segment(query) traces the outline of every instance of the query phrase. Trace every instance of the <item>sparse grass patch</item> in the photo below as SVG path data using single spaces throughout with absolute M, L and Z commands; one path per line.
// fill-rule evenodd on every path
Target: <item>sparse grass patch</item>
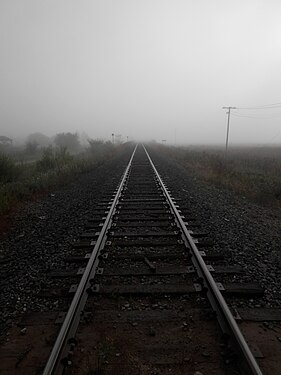
M 231 150 L 226 156 L 222 149 L 210 149 L 179 147 L 161 147 L 162 151 L 178 161 L 182 165 L 207 181 L 217 186 L 223 187 L 259 203 L 274 206 L 281 206 L 281 147 L 257 147 L 247 148 L 242 147 Z
M 44 149 L 41 157 L 36 163 L 36 167 L 38 171 L 43 172 L 56 169 L 72 163 L 75 164 L 74 157 L 68 152 L 67 148 L 63 147 L 59 148 L 58 150 L 53 148 L 54 147 L 50 146 Z
M 114 156 L 123 149 L 122 146 L 118 147 L 111 147 L 107 144 L 102 142 L 98 144 L 98 150 L 96 150 L 96 145 L 92 145 L 91 149 L 79 155 L 72 156 L 65 147 L 59 148 L 48 147 L 43 150 L 41 158 L 34 163 L 16 165 L 12 158 L 6 155 L 0 155 L 0 214 L 9 209 L 12 205 L 20 201 L 27 199 L 35 193 L 47 191 L 52 188 L 66 184 L 75 178 L 80 174 L 88 171 Z
M 106 337 L 104 341 L 100 342 L 97 349 L 97 365 L 95 370 L 95 374 L 98 375 L 104 374 L 105 370 L 105 368 L 108 363 L 112 358 L 116 352 L 115 344 L 114 343 L 113 339 Z

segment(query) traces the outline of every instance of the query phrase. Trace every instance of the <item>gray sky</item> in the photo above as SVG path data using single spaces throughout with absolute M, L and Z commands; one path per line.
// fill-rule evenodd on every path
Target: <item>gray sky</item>
M 281 0 L 51 0 L 0 0 L 0 135 L 16 136 L 38 131 L 50 135 L 65 131 L 87 132 L 89 136 L 110 139 L 111 133 L 119 133 L 132 139 L 153 139 L 181 143 L 223 143 L 225 138 L 226 115 L 221 106 L 254 107 L 281 102 Z M 272 109 L 240 110 L 231 119 L 230 142 L 281 142 L 281 107 Z

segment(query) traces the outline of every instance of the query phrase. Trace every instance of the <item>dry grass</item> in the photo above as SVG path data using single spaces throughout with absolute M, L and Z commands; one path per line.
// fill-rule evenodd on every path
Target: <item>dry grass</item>
M 82 154 L 74 156 L 70 154 L 65 148 L 57 149 L 49 147 L 43 151 L 40 159 L 33 163 L 23 164 L 19 165 L 10 157 L 4 154 L 0 155 L 0 214 L 4 213 L 18 202 L 28 199 L 35 193 L 48 191 L 52 188 L 64 185 L 74 179 L 80 174 L 89 171 L 96 166 L 101 164 L 105 161 L 114 157 L 122 150 L 122 146 L 109 148 L 107 143 L 102 143 L 97 147 L 93 146 Z
M 223 149 L 192 147 L 194 148 L 182 147 L 161 147 L 161 152 L 167 154 L 178 161 L 182 165 L 207 181 L 218 186 L 221 186 L 250 199 L 256 202 L 273 206 L 281 206 L 281 147 L 242 147 L 229 150 L 227 156 Z

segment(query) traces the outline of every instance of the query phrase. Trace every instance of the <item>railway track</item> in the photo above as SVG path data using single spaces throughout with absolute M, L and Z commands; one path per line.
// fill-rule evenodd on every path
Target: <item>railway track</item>
M 204 261 L 196 239 L 204 234 L 189 230 L 175 203 L 169 193 L 145 149 L 140 147 L 135 149 L 115 195 L 109 203 L 107 215 L 103 223 L 92 223 L 82 237 L 85 246 L 93 246 L 92 252 L 79 284 L 71 287 L 76 292 L 50 356 L 44 370 L 44 375 L 63 372 L 74 363 L 71 373 L 79 373 L 89 367 L 98 371 L 134 373 L 164 367 L 170 372 L 173 366 L 176 373 L 196 370 L 194 363 L 205 362 L 197 367 L 211 373 L 224 373 L 226 363 L 238 368 L 246 374 L 262 374 L 221 293 L 222 285 L 215 282 L 210 272 L 213 268 Z M 225 335 L 225 342 L 220 341 L 216 325 L 210 324 L 208 307 L 204 309 L 206 316 L 202 319 L 199 307 L 205 304 L 207 298 Z M 74 348 L 77 344 L 76 333 L 78 328 L 79 346 L 95 348 L 95 355 L 86 356 L 77 354 Z M 81 316 L 91 314 L 86 325 L 79 327 Z M 196 302 L 196 292 L 204 292 L 204 301 Z M 226 358 L 224 365 L 220 355 L 222 345 Z M 194 327 L 199 332 L 204 328 L 199 337 L 194 338 Z M 191 353 L 199 357 L 196 362 L 189 357 Z M 108 322 L 113 323 L 113 330 L 108 327 Z M 182 320 L 182 326 L 178 326 L 178 319 Z M 93 341 L 89 331 L 96 336 Z M 192 343 L 193 349 L 190 354 L 189 348 Z M 212 357 L 212 361 L 201 359 Z
M 257 284 L 233 283 L 233 275 L 239 275 L 241 268 L 223 261 L 223 255 L 212 250 L 212 242 L 208 233 L 203 232 L 200 225 L 191 215 L 184 217 L 180 209 L 186 206 L 179 196 L 176 202 L 157 171 L 146 149 L 139 145 L 134 151 L 117 188 L 105 193 L 104 199 L 92 209 L 83 233 L 73 245 L 73 255 L 66 260 L 68 268 L 52 270 L 49 275 L 53 283 L 41 291 L 40 297 L 64 301 L 64 311 L 33 315 L 23 322 L 33 334 L 36 347 L 30 349 L 34 356 L 27 359 L 25 373 L 62 374 L 192 374 L 205 374 L 263 374 L 254 356 L 260 356 L 258 348 L 248 345 L 236 322 L 240 320 L 239 312 L 228 307 L 232 299 L 247 298 L 262 298 L 263 291 Z M 30 351 L 25 351 L 19 361 L 23 361 Z M 59 329 L 50 324 L 55 320 Z

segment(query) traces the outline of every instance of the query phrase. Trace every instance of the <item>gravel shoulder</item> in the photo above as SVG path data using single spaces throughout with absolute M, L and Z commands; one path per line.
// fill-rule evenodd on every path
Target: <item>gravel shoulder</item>
M 265 297 L 261 304 L 267 307 L 281 307 L 280 279 L 281 275 L 281 245 L 280 241 L 281 225 L 281 212 L 277 209 L 272 209 L 255 204 L 242 197 L 222 188 L 212 185 L 166 156 L 160 154 L 153 149 L 149 149 L 153 160 L 161 175 L 165 179 L 167 186 L 176 191 L 175 197 L 181 197 L 187 204 L 192 215 L 202 224 L 202 228 L 210 233 L 214 239 L 215 245 L 214 249 L 223 252 L 233 265 L 240 265 L 247 271 L 242 281 L 249 282 L 257 281 L 265 290 Z
M 64 259 L 69 253 L 71 248 L 70 244 L 75 240 L 82 231 L 87 216 L 90 216 L 93 208 L 106 192 L 109 186 L 116 187 L 127 164 L 133 148 L 129 147 L 113 160 L 107 161 L 102 165 L 95 168 L 90 172 L 79 176 L 71 183 L 42 197 L 35 201 L 24 204 L 14 213 L 9 230 L 1 239 L 0 246 L 0 260 L 1 264 L 0 277 L 1 290 L 0 297 L 1 310 L 0 315 L 0 325 L 2 333 L 6 332 L 8 328 L 18 321 L 24 312 L 49 310 L 58 307 L 50 305 L 54 302 L 46 301 L 38 302 L 35 296 L 47 282 L 46 273 L 49 269 L 62 268 L 64 264 Z

